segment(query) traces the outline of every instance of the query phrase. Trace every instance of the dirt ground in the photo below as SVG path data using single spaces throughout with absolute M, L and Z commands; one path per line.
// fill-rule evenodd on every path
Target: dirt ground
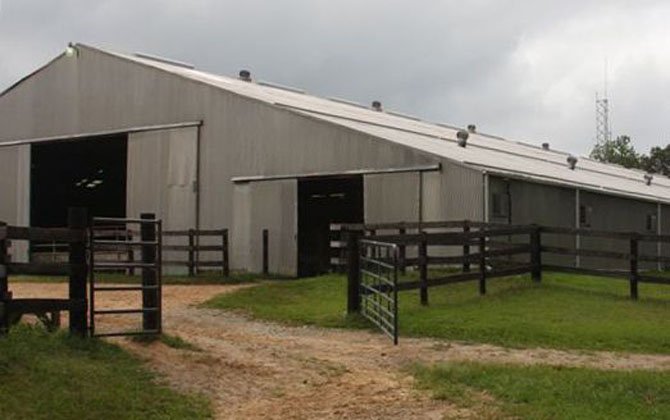
M 163 292 L 165 332 L 182 338 L 198 347 L 203 351 L 177 350 L 160 343 L 142 345 L 123 339 L 114 340 L 139 356 L 164 377 L 170 386 L 183 391 L 202 393 L 211 399 L 217 418 L 401 418 L 405 419 L 480 418 L 483 413 L 453 406 L 446 402 L 432 399 L 429 394 L 415 389 L 412 378 L 405 369 L 413 363 L 473 360 L 506 363 L 596 367 L 606 369 L 641 369 L 670 370 L 670 356 L 565 351 L 542 349 L 509 349 L 488 345 L 475 345 L 427 339 L 401 338 L 400 345 L 394 347 L 386 337 L 372 332 L 285 326 L 252 320 L 232 312 L 195 308 L 197 304 L 217 294 L 230 292 L 244 286 L 165 286 Z M 66 284 L 11 283 L 15 297 L 61 297 L 67 295 Z M 98 294 L 98 308 L 131 308 L 140 306 L 139 293 L 115 293 Z M 107 317 L 98 321 L 98 329 L 116 330 L 130 327 L 128 315 L 114 319 Z

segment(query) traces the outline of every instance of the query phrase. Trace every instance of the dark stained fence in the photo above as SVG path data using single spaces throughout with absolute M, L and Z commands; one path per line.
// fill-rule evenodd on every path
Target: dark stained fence
M 68 228 L 42 228 L 9 226 L 0 222 L 0 334 L 6 333 L 12 323 L 17 322 L 23 314 L 35 314 L 50 330 L 60 326 L 60 311 L 69 311 L 69 329 L 72 334 L 86 336 L 88 331 L 87 320 L 86 278 L 88 269 L 86 255 L 87 232 L 88 218 L 86 209 L 72 207 L 68 212 Z M 68 299 L 14 299 L 9 287 L 8 280 L 11 275 L 59 275 L 68 276 L 69 280 Z M 63 243 L 67 244 L 68 257 L 66 262 L 17 263 L 11 261 L 8 255 L 9 241 L 34 241 Z
M 187 230 L 182 230 L 164 231 L 163 234 L 167 239 L 174 239 L 186 244 L 163 244 L 163 251 L 167 251 L 180 253 L 184 255 L 185 259 L 167 260 L 162 263 L 166 266 L 176 266 L 187 267 L 189 276 L 193 276 L 203 269 L 220 268 L 224 277 L 230 277 L 229 258 L 229 238 L 228 229 L 210 230 L 202 230 L 191 229 Z M 202 258 L 206 252 L 207 258 Z
M 543 272 L 562 272 L 628 279 L 631 299 L 639 298 L 639 283 L 670 284 L 670 277 L 661 272 L 641 269 L 641 262 L 670 264 L 670 257 L 643 253 L 641 243 L 648 242 L 657 244 L 670 242 L 670 235 L 660 235 L 626 232 L 548 227 L 534 225 L 522 226 L 492 224 L 468 221 L 379 224 L 366 225 L 356 224 L 332 225 L 331 230 L 336 237 L 332 242 L 337 268 L 346 267 L 348 275 L 348 312 L 363 312 L 364 290 L 369 294 L 371 286 L 381 296 L 389 291 L 417 290 L 421 304 L 428 305 L 430 288 L 462 282 L 476 281 L 480 295 L 486 294 L 488 282 L 492 279 L 528 273 L 534 282 L 541 282 Z M 577 249 L 542 244 L 544 235 L 567 237 L 576 243 L 578 237 L 596 237 L 622 241 L 627 247 L 626 251 L 581 248 Z M 378 281 L 380 276 L 362 266 L 373 262 L 395 273 L 408 272 L 391 287 L 381 284 L 364 287 L 364 274 Z M 590 257 L 616 262 L 615 266 L 626 266 L 626 269 L 580 267 L 578 257 Z M 546 255 L 574 256 L 574 264 L 545 264 Z M 396 256 L 391 258 L 369 244 L 394 244 Z M 367 316 L 381 329 L 379 317 Z

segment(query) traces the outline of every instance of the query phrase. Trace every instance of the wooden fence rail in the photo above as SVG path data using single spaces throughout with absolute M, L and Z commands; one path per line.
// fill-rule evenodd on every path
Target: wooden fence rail
M 416 274 L 398 283 L 398 290 L 418 289 L 421 303 L 428 304 L 430 288 L 459 282 L 478 281 L 480 294 L 486 294 L 487 279 L 529 273 L 533 281 L 540 283 L 543 271 L 561 272 L 629 279 L 631 299 L 638 299 L 640 283 L 670 284 L 670 278 L 653 271 L 642 271 L 640 262 L 670 263 L 670 256 L 644 254 L 640 252 L 640 242 L 670 243 L 670 235 L 655 235 L 633 232 L 625 232 L 523 225 L 519 226 L 465 221 L 455 221 L 415 223 L 353 224 L 331 225 L 334 268 L 346 267 L 350 283 L 349 293 L 354 293 L 357 276 L 356 253 L 349 250 L 361 238 L 369 240 L 399 245 L 398 271 L 405 274 L 407 267 L 414 267 Z M 570 237 L 575 244 L 578 236 L 603 238 L 619 240 L 625 249 L 618 250 L 575 248 L 545 244 L 545 235 Z M 600 258 L 621 263 L 622 269 L 614 269 L 611 263 L 596 268 L 565 264 L 546 263 L 548 255 Z M 350 296 L 350 310 L 355 310 L 355 305 L 351 306 L 354 297 Z M 407 257 L 408 248 L 412 250 L 414 256 Z M 432 248 L 441 249 L 438 254 L 433 253 Z
M 86 337 L 87 331 L 87 266 L 86 251 L 88 218 L 86 210 L 81 208 L 71 208 L 68 213 L 68 228 L 38 228 L 9 226 L 5 223 L 0 222 L 0 334 L 6 333 L 11 323 L 16 321 L 24 314 L 31 313 L 36 315 L 51 328 L 60 324 L 60 311 L 69 311 L 69 328 L 71 333 Z M 67 299 L 14 299 L 8 285 L 8 276 L 17 274 L 38 275 L 67 275 L 69 279 Z M 18 240 L 63 242 L 68 244 L 68 263 L 19 263 L 11 262 L 7 254 L 8 242 Z
M 187 266 L 189 276 L 193 276 L 198 273 L 199 269 L 203 267 L 220 267 L 224 276 L 228 278 L 230 274 L 229 261 L 229 238 L 228 229 L 208 230 L 203 230 L 189 229 L 183 230 L 164 231 L 162 236 L 177 238 L 186 238 L 188 245 L 169 245 L 163 244 L 162 251 L 173 251 L 186 253 L 187 258 L 184 260 L 164 260 L 162 265 L 181 266 Z M 201 238 L 220 238 L 220 242 L 216 245 L 208 244 L 201 244 Z M 220 259 L 207 258 L 206 260 L 201 260 L 201 253 L 215 253 L 219 253 Z

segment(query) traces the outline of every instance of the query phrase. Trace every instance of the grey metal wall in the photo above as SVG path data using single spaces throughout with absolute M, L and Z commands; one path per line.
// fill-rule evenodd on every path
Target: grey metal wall
M 515 179 L 507 179 L 500 177 L 490 176 L 489 203 L 493 202 L 493 194 L 509 195 L 509 205 L 506 210 L 507 214 L 505 217 L 496 217 L 493 213 L 492 205 L 489 206 L 489 220 L 498 223 L 509 223 L 521 225 L 534 224 L 561 227 L 575 227 L 575 190 L 569 188 L 533 183 Z M 574 236 L 545 234 L 542 236 L 543 244 L 547 245 L 574 249 L 575 244 Z M 544 262 L 548 264 L 574 265 L 575 257 L 548 254 L 544 257 Z M 509 238 L 525 244 L 530 239 L 526 236 L 515 238 Z
M 484 197 L 483 176 L 481 171 L 454 164 L 447 161 L 442 161 L 442 172 L 427 172 L 423 174 L 423 195 L 424 199 L 423 212 L 423 221 L 456 220 L 462 219 L 477 220 L 484 220 Z
M 410 222 L 415 222 L 419 220 L 419 185 L 421 174 L 417 172 L 411 173 L 379 174 L 364 175 L 364 214 L 366 223 L 380 223 L 405 221 Z
M 233 232 L 234 256 L 242 266 L 254 272 L 260 272 L 262 268 L 262 231 L 267 228 L 269 235 L 269 246 L 268 265 L 270 273 L 288 276 L 297 276 L 297 183 L 294 179 L 239 184 L 235 186 L 234 203 L 235 201 Z
M 0 220 L 12 225 L 23 226 L 28 226 L 30 222 L 30 150 L 30 146 L 23 146 L 0 148 L 0 190 L 3 194 L 0 198 Z M 12 260 L 22 262 L 28 262 L 28 250 L 27 243 L 23 241 L 13 241 L 9 250 Z
M 580 204 L 591 208 L 591 213 L 589 219 L 590 228 L 595 229 L 612 230 L 626 232 L 643 232 L 655 234 L 655 229 L 648 231 L 646 227 L 646 218 L 647 214 L 657 215 L 657 204 L 581 191 L 580 196 Z M 622 240 L 582 237 L 581 242 L 583 249 L 591 249 L 622 252 L 628 252 L 630 248 L 629 240 Z M 584 267 L 608 267 L 622 269 L 627 269 L 629 265 L 626 261 L 583 257 L 580 264 Z M 647 255 L 656 255 L 657 249 L 656 244 L 647 242 L 640 244 L 639 253 Z M 644 263 L 640 266 L 647 268 L 654 268 L 655 264 Z
M 401 167 L 436 163 L 439 158 L 350 130 L 287 111 L 209 86 L 135 63 L 128 62 L 88 48 L 81 48 L 79 58 L 62 57 L 0 99 L 0 141 L 49 136 L 75 134 L 150 125 L 202 120 L 200 152 L 200 219 L 202 229 L 227 227 L 235 230 L 240 218 L 233 225 L 233 185 L 230 179 L 235 176 L 302 173 L 371 168 Z M 234 268 L 245 268 L 235 254 L 231 262 Z M 281 200 L 293 200 L 288 196 L 282 196 Z M 256 237 L 261 232 L 249 232 Z M 281 202 L 280 207 L 287 207 L 287 203 Z

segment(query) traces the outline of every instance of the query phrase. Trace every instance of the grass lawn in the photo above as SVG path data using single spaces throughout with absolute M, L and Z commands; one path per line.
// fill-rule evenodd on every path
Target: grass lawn
M 156 383 L 155 378 L 134 358 L 115 345 L 96 340 L 84 340 L 68 336 L 64 333 L 48 334 L 39 328 L 21 325 L 12 329 L 9 335 L 0 339 L 0 416 L 4 419 L 167 419 L 188 419 L 211 418 L 209 403 L 203 397 L 182 395 Z
M 478 296 L 476 281 L 433 288 L 429 290 L 430 306 L 422 307 L 419 303 L 418 290 L 400 293 L 399 323 L 401 336 L 427 336 L 472 342 L 482 342 L 511 347 L 542 347 L 660 353 L 670 353 L 670 287 L 640 284 L 640 300 L 635 302 L 628 299 L 628 283 L 621 280 L 562 274 L 545 273 L 542 284 L 533 284 L 527 276 L 490 280 L 487 295 L 483 297 Z M 217 297 L 205 304 L 210 307 L 241 310 L 261 319 L 272 320 L 296 324 L 311 324 L 329 327 L 361 327 L 367 325 L 359 317 L 345 317 L 346 280 L 343 276 L 330 275 L 315 278 L 278 282 L 266 281 L 257 286 Z
M 459 363 L 432 367 L 417 366 L 413 370 L 419 388 L 430 390 L 436 398 L 447 400 L 459 405 L 475 409 L 485 417 L 494 418 L 509 417 L 529 419 L 650 419 L 670 418 L 670 372 L 624 371 L 605 371 L 592 369 L 538 366 L 524 366 L 466 363 Z M 482 399 L 482 393 L 489 397 Z

